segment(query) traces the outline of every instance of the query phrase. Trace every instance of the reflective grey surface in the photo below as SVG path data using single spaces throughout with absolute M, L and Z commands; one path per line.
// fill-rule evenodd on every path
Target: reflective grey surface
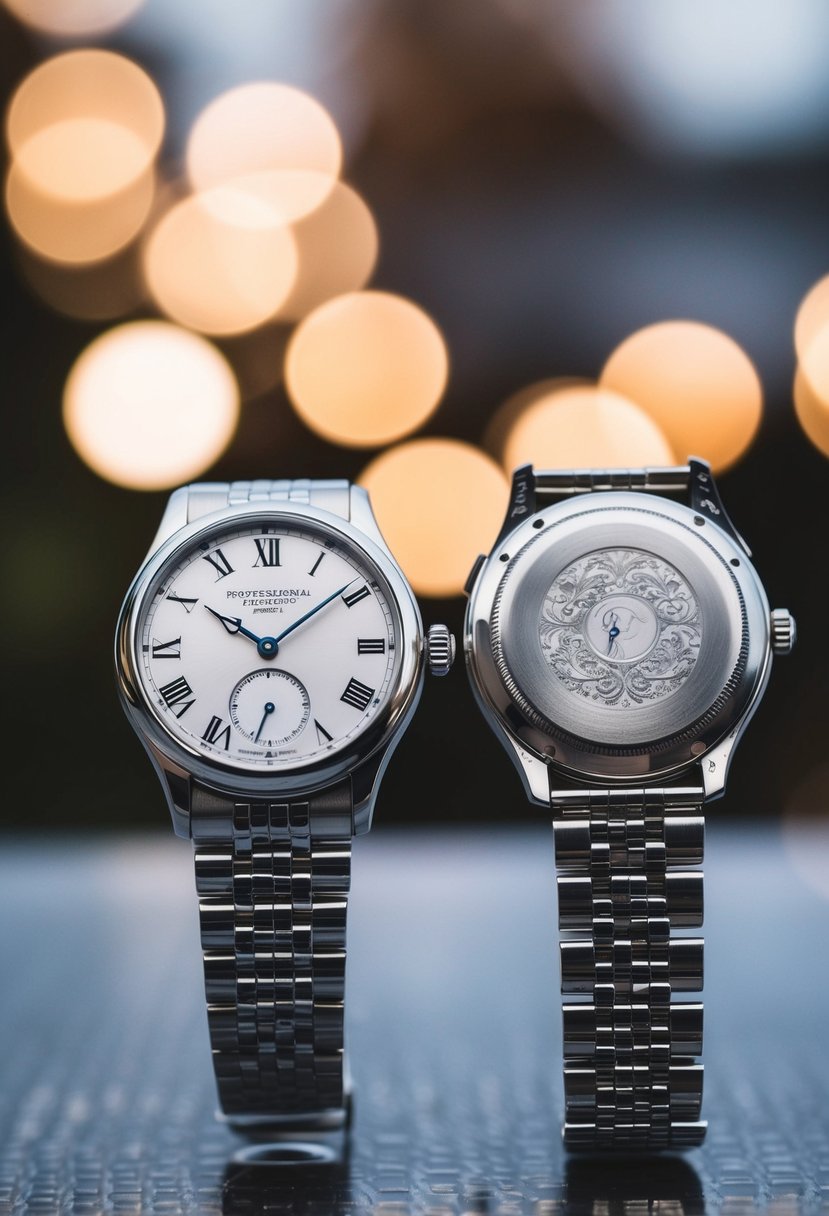
M 244 1143 L 214 1121 L 215 1095 L 208 1048 L 190 848 L 173 838 L 4 843 L 0 855 L 0 1043 L 0 1213 L 229 1212 L 503 1214 L 639 1210 L 637 1200 L 670 1202 L 670 1211 L 824 1211 L 829 1193 L 829 966 L 829 835 L 796 842 L 803 866 L 796 869 L 780 832 L 723 829 L 711 826 L 706 848 L 706 1110 L 711 1125 L 706 1146 L 680 1161 L 604 1165 L 587 1159 L 566 1164 L 559 1137 L 562 1110 L 552 841 L 549 825 L 515 832 L 374 832 L 355 852 L 349 933 L 348 1032 L 357 1101 L 350 1155 L 325 1164 L 263 1168 L 231 1160 Z M 806 871 L 825 886 L 823 897 L 805 881 Z

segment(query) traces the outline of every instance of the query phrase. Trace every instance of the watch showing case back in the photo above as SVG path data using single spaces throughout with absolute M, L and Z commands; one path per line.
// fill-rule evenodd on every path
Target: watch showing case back
M 784 609 L 771 612 L 748 550 L 728 518 L 707 464 L 693 459 L 686 468 L 536 473 L 529 465 L 516 471 L 505 525 L 490 555 L 477 560 L 469 579 L 465 642 L 468 670 L 478 705 L 518 768 L 531 801 L 552 809 L 558 884 L 564 1055 L 565 1145 L 572 1150 L 652 1150 L 702 1143 L 702 1004 L 674 1001 L 674 994 L 702 991 L 703 939 L 676 930 L 699 929 L 703 919 L 703 802 L 722 794 L 733 749 L 766 687 L 773 652 L 786 653 L 794 643 L 794 621 Z
M 193 838 L 210 1038 L 221 1108 L 234 1129 L 251 1134 L 344 1128 L 349 1118 L 349 1089 L 344 1053 L 345 938 L 352 835 L 368 832 L 381 775 L 420 698 L 425 665 L 445 675 L 455 651 L 447 628 L 434 625 L 425 639 L 414 595 L 378 530 L 366 492 L 343 481 L 298 480 L 192 484 L 172 494 L 151 550 L 126 597 L 116 632 L 116 665 L 121 700 L 162 781 L 177 834 Z

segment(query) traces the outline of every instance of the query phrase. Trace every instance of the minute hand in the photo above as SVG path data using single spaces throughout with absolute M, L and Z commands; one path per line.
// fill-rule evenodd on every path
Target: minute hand
M 275 637 L 276 644 L 280 643 L 283 639 L 316 614 L 334 599 L 341 595 L 354 580 L 352 580 L 332 593 L 310 610 L 296 620 Z

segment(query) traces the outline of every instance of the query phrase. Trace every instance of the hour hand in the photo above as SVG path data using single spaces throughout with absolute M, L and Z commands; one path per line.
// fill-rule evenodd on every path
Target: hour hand
M 257 635 L 243 626 L 240 617 L 231 617 L 224 615 L 205 605 L 208 611 L 217 619 L 218 619 L 228 633 L 232 635 L 241 634 L 258 644 L 262 639 Z

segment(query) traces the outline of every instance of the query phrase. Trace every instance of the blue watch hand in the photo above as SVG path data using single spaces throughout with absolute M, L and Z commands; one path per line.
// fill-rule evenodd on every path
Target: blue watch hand
M 269 637 L 260 637 L 242 625 L 241 618 L 226 616 L 209 607 L 208 605 L 204 605 L 211 614 L 218 619 L 228 633 L 232 635 L 241 634 L 256 643 L 260 656 L 264 658 L 274 658 L 277 652 L 277 644 L 276 639 Z
M 607 652 L 608 656 L 612 653 L 614 643 L 620 632 L 619 628 L 614 625 L 608 632 L 609 643 Z
M 274 712 L 275 706 L 273 702 L 266 702 L 264 708 L 264 712 L 255 736 L 253 741 L 258 742 L 262 730 L 269 715 Z
M 356 581 L 356 578 L 351 580 L 346 584 L 332 593 L 310 610 L 296 620 L 275 637 L 274 642 L 278 645 L 287 636 L 316 614 L 328 604 L 343 593 L 352 582 Z

